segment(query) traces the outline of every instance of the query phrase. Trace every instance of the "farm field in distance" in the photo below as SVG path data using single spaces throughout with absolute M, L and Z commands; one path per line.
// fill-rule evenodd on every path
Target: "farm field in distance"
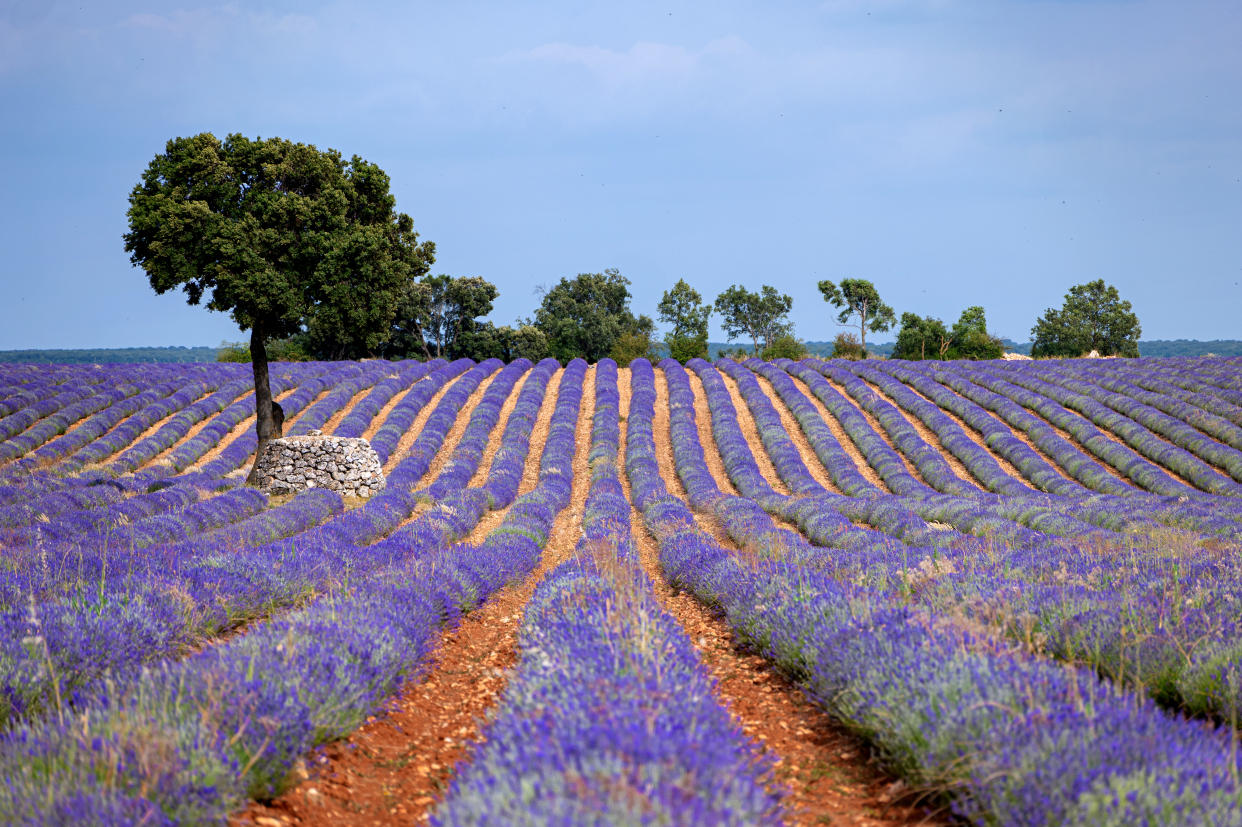
M 0 822 L 24 824 L 951 824 L 1242 824 L 1242 357 L 960 362 L 804 360 L 631 363 L 452 361 L 271 363 L 271 383 L 289 435 L 365 437 L 381 459 L 387 487 L 363 500 L 320 488 L 272 497 L 244 484 L 256 445 L 253 381 L 249 364 L 0 365 Z

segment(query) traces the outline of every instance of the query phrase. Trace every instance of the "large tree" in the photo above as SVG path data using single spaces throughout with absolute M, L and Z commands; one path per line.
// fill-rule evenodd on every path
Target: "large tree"
M 546 292 L 534 316 L 533 325 L 545 335 L 552 356 L 564 363 L 578 356 L 592 363 L 611 355 L 623 334 L 640 335 L 651 333 L 652 321 L 645 316 L 635 317 L 629 306 L 629 281 L 613 267 L 601 273 L 580 274 L 571 279 L 563 277 L 558 284 Z
M 763 285 L 758 293 L 750 292 L 740 285 L 732 285 L 716 297 L 714 304 L 716 310 L 722 317 L 721 327 L 731 341 L 744 335 L 751 337 L 756 357 L 776 338 L 786 335 L 792 335 L 793 327 L 787 318 L 792 308 L 792 298 L 779 292 L 771 285 Z
M 978 360 L 997 359 L 1005 352 L 1001 340 L 987 330 L 985 310 L 982 306 L 970 306 L 965 309 L 951 330 L 952 343 L 949 352 L 948 358 Z
M 903 313 L 895 346 L 890 358 L 912 360 L 996 359 L 1003 353 L 1003 347 L 999 339 L 987 331 L 985 312 L 981 306 L 972 306 L 965 309 L 950 330 L 940 318 L 922 317 L 912 313 Z
M 269 385 L 267 342 L 303 331 L 335 329 L 349 347 L 374 352 L 388 336 L 396 311 L 412 280 L 425 274 L 434 260 L 434 244 L 419 241 L 410 216 L 396 212 L 386 173 L 356 155 L 346 162 L 339 152 L 277 138 L 252 140 L 235 133 L 221 141 L 209 133 L 168 141 L 164 152 L 154 158 L 130 194 L 125 248 L 134 264 L 143 268 L 157 294 L 181 287 L 192 305 L 206 297 L 208 309 L 228 312 L 241 329 L 250 331 L 259 449 L 280 432 Z
M 1142 327 L 1129 301 L 1122 301 L 1115 287 L 1098 280 L 1071 287 L 1060 310 L 1048 308 L 1032 329 L 1032 356 L 1055 356 L 1078 357 L 1095 351 L 1102 355 L 1139 357 L 1138 342 Z
M 703 304 L 701 295 L 680 278 L 671 289 L 664 292 L 657 307 L 659 319 L 672 327 L 665 337 L 665 343 L 672 358 L 684 363 L 692 358 L 708 358 L 708 321 L 712 310 L 711 306 Z
M 923 317 L 911 312 L 904 312 L 901 317 L 900 326 L 891 358 L 906 360 L 946 359 L 953 342 L 952 334 L 941 319 L 930 317 Z
M 818 287 L 825 300 L 841 310 L 838 315 L 838 324 L 854 326 L 850 317 L 858 316 L 859 341 L 865 352 L 867 331 L 878 332 L 890 329 L 895 321 L 895 314 L 892 308 L 881 300 L 875 287 L 871 282 L 863 279 L 843 279 L 839 287 L 831 281 L 825 280 L 819 282 Z

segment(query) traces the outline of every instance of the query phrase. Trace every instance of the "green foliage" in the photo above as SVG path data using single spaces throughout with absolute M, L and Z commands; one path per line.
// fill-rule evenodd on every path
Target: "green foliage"
M 796 360 L 806 359 L 807 353 L 804 343 L 791 334 L 783 334 L 773 338 L 762 351 L 761 358 L 767 360 L 782 358 Z
M 783 335 L 793 335 L 793 326 L 787 317 L 792 308 L 792 297 L 778 292 L 773 286 L 763 285 L 759 293 L 752 293 L 740 285 L 733 285 L 715 298 L 714 307 L 722 317 L 722 328 L 731 341 L 746 334 L 753 340 L 754 352 L 759 353 L 774 339 Z
M 1000 339 L 988 332 L 984 309 L 980 306 L 970 306 L 964 310 L 951 332 L 952 344 L 947 358 L 979 360 L 1000 358 L 1004 352 L 1004 347 Z
M 228 342 L 226 341 L 221 343 L 217 353 L 217 362 L 228 363 L 249 363 L 251 359 L 249 348 L 244 342 Z
M 831 354 L 831 358 L 841 358 L 855 360 L 861 360 L 866 358 L 866 351 L 855 335 L 849 332 L 842 332 L 835 337 Z
M 972 306 L 965 309 L 951 330 L 942 320 L 931 317 L 921 317 L 913 313 L 903 313 L 897 339 L 890 358 L 911 360 L 990 359 L 1000 358 L 1004 350 L 1001 340 L 987 332 L 984 308 L 978 306 Z
M 613 267 L 601 273 L 579 274 L 572 279 L 564 278 L 544 295 L 540 306 L 536 309 L 533 325 L 545 336 L 552 356 L 565 363 L 578 356 L 592 363 L 612 355 L 623 334 L 638 334 L 650 339 L 654 325 L 648 317 L 635 317 L 629 306 L 629 281 Z
M 909 311 L 901 315 L 901 324 L 891 358 L 909 360 L 946 359 L 954 337 L 942 320 L 931 317 L 922 317 Z
M 684 279 L 680 279 L 671 290 L 665 291 L 658 305 L 658 318 L 672 328 L 666 335 L 664 340 L 671 357 L 683 363 L 692 358 L 708 358 L 708 321 L 712 311 L 711 307 L 703 304 L 701 295 L 687 284 Z
M 1099 279 L 1088 283 L 1071 287 L 1060 310 L 1048 308 L 1032 329 L 1032 356 L 1056 356 L 1077 357 L 1095 351 L 1103 356 L 1112 355 L 1139 357 L 1138 338 L 1141 333 L 1140 323 L 1129 301 L 1122 301 L 1116 288 Z
M 508 326 L 497 326 L 489 321 L 464 332 L 459 336 L 455 349 L 456 358 L 466 357 L 479 361 L 489 358 L 499 358 L 507 362 L 519 358 L 527 358 L 534 363 L 550 355 L 546 337 L 542 332 L 530 325 L 521 325 L 516 328 Z
M 865 351 L 865 336 L 868 329 L 874 332 L 886 331 L 891 328 L 895 321 L 895 315 L 893 309 L 881 300 L 875 287 L 870 281 L 859 279 L 843 279 L 839 287 L 831 281 L 825 280 L 819 282 L 818 287 L 825 301 L 839 308 L 838 323 L 847 324 L 852 316 L 857 316 L 860 335 L 860 342 Z
M 346 162 L 338 152 L 276 138 L 255 141 L 234 133 L 222 142 L 209 133 L 168 141 L 165 152 L 155 157 L 130 195 L 129 228 L 123 240 L 134 264 L 143 268 L 157 294 L 181 287 L 192 305 L 206 298 L 208 309 L 228 312 L 241 328 L 259 332 L 263 339 L 288 337 L 307 327 L 317 336 L 331 329 L 350 347 L 373 352 L 385 338 L 403 288 L 412 278 L 422 275 L 433 261 L 434 244 L 418 241 L 410 216 L 395 212 L 387 174 L 357 156 Z

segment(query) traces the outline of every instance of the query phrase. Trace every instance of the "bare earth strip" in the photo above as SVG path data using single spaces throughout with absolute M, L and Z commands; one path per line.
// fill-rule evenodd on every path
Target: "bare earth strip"
M 517 663 L 517 635 L 525 605 L 537 584 L 548 571 L 571 557 L 581 532 L 581 520 L 590 480 L 588 457 L 594 401 L 594 372 L 588 371 L 577 425 L 572 502 L 557 518 L 538 570 L 521 583 L 505 587 L 453 629 L 443 634 L 424 678 L 413 682 L 389 707 L 387 714 L 375 717 L 346 740 L 328 746 L 311 760 L 310 776 L 269 806 L 256 804 L 231 820 L 234 825 L 314 824 L 377 825 L 425 823 L 431 806 L 441 797 L 458 762 L 469 759 L 469 742 L 479 737 L 479 722 L 495 705 L 507 681 L 507 670 Z M 542 447 L 532 434 L 532 457 L 537 468 Z
M 894 452 L 914 478 L 919 481 L 927 484 L 915 465 L 897 448 L 879 422 L 871 413 L 860 407 L 844 388 L 830 377 L 821 375 L 822 379 L 834 389 L 857 410 L 859 414 L 863 417 L 876 433 Z
M 168 456 L 184 444 L 195 437 L 212 422 L 217 413 L 209 416 L 191 426 L 183 436 L 172 445 L 139 467 L 140 469 L 162 464 L 166 461 Z M 253 388 L 246 388 L 229 402 L 225 408 L 248 396 L 253 397 Z M 288 392 L 279 396 L 284 399 Z
M 214 459 L 238 438 L 249 430 L 255 427 L 256 415 L 252 414 L 236 426 L 222 439 L 199 459 L 185 470 L 190 471 L 197 470 L 207 463 Z M 331 389 L 324 389 L 295 415 L 284 422 L 284 426 L 288 427 L 295 423 L 302 413 L 329 393 Z M 297 388 L 292 388 L 274 397 L 273 401 L 279 402 L 295 392 Z M 249 459 L 242 464 L 242 468 L 248 463 Z M 249 456 L 253 457 L 253 450 Z
M 170 420 L 182 411 L 177 410 L 170 413 L 140 433 L 130 444 L 136 443 L 156 432 Z M 93 415 L 81 418 L 69 426 L 64 432 L 42 447 L 51 446 L 60 438 L 68 435 L 89 421 Z M 97 440 L 104 439 L 115 430 L 125 423 L 127 416 L 116 423 L 106 431 L 98 436 Z M 215 392 L 209 390 L 198 397 L 189 404 L 194 404 Z M 44 461 L 44 466 L 53 465 L 60 460 L 50 458 Z M 119 454 L 130 446 L 126 446 L 115 453 Z
M 985 486 L 943 445 L 938 436 L 916 417 L 902 408 L 878 386 L 861 377 L 856 377 L 861 381 L 878 397 L 889 404 L 915 431 L 921 439 L 937 453 L 948 465 L 955 475 L 964 483 L 986 491 Z M 1018 479 L 1022 479 L 1019 474 Z
M 439 475 L 451 458 L 469 423 L 470 416 L 490 385 L 499 374 L 499 369 L 482 380 L 463 405 L 455 422 L 445 436 L 443 443 L 432 460 L 426 473 L 414 488 L 419 489 L 431 484 Z M 500 427 L 499 423 L 492 429 L 493 433 Z
M 764 445 L 750 410 L 735 381 L 721 370 L 717 373 L 728 391 L 737 414 L 737 421 L 745 440 L 750 447 L 762 476 L 779 494 L 791 495 L 790 489 L 780 477 Z
M 803 381 L 792 375 L 788 375 L 797 388 L 816 409 L 828 428 L 864 478 L 886 493 L 891 493 L 891 490 L 862 454 L 837 420 L 811 391 Z
M 1046 419 L 1037 411 L 1020 404 L 1015 403 L 1049 427 L 1056 433 L 1093 459 L 1110 474 L 1138 491 L 1146 490 L 1137 485 L 1108 462 L 1100 458 L 1075 437 Z M 1127 450 L 1141 456 L 1108 430 L 1098 427 L 1087 418 L 1069 408 L 1064 409 L 1097 430 L 1102 437 Z M 1173 478 L 1194 489 L 1199 490 L 1195 484 L 1171 469 L 1153 462 L 1161 470 Z
M 993 451 L 984 441 L 981 433 L 975 429 L 951 411 L 940 406 L 910 385 L 904 383 L 907 390 L 935 407 L 948 418 L 960 427 L 964 434 L 973 442 L 992 457 L 1006 474 L 1015 480 L 1037 490 L 1016 467 L 1006 459 Z M 942 453 L 948 460 L 950 455 L 946 447 Z
M 844 493 L 836 485 L 810 444 L 798 421 L 772 386 L 769 380 L 755 373 L 755 379 L 780 417 L 784 429 L 797 449 L 812 478 L 827 490 L 834 493 Z
M 354 408 L 360 400 L 370 393 L 372 387 L 366 387 L 353 396 L 349 401 L 320 428 L 323 434 L 330 435 L 334 434 L 337 428 L 347 415 L 352 412 Z
M 738 492 L 730 478 L 719 453 L 711 427 L 711 413 L 701 381 L 695 373 L 687 370 L 686 374 L 694 396 L 694 409 L 697 428 L 706 464 L 718 488 L 725 494 L 739 496 Z
M 646 528 L 641 513 L 631 505 L 631 520 L 642 567 L 652 581 L 659 604 L 677 620 L 693 643 L 699 657 L 715 681 L 715 695 L 746 734 L 775 759 L 778 779 L 788 794 L 789 824 L 798 825 L 836 824 L 899 825 L 931 823 L 913 808 L 892 804 L 893 794 L 901 785 L 866 760 L 867 747 L 806 699 L 801 691 L 772 670 L 764 658 L 742 651 L 726 623 L 687 593 L 674 593 L 660 571 L 658 544 Z M 653 424 L 657 461 L 670 493 L 681 496 L 685 493 L 674 471 L 668 424 L 667 386 L 662 371 L 657 373 L 656 411 Z M 619 377 L 620 413 L 628 417 L 631 391 L 628 375 Z M 627 438 L 623 426 L 618 463 L 626 496 L 632 503 L 629 480 L 623 469 Z M 721 543 L 723 532 L 711 531 L 712 536 Z M 721 545 L 733 548 L 726 539 Z
M 384 474 L 388 474 L 403 459 L 418 437 L 428 419 L 448 390 L 463 378 L 464 373 L 445 383 L 418 412 L 408 430 L 400 438 L 383 467 Z
M 366 439 L 369 443 L 395 407 L 417 386 L 419 379 L 412 383 L 406 388 L 394 394 L 381 408 L 366 429 L 362 432 L 362 438 Z

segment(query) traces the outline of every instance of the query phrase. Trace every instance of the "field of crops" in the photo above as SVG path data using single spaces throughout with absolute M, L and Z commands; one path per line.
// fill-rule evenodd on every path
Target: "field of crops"
M 243 485 L 256 443 L 250 365 L 0 365 L 0 823 L 63 824 L 199 823 L 668 824 L 898 823 L 1242 825 L 1242 359 L 1062 360 L 1039 362 L 664 361 L 660 363 L 390 362 L 273 364 L 272 387 L 286 414 L 285 433 L 366 437 L 382 459 L 388 487 L 371 499 L 346 502 L 323 488 L 275 498 Z M 757 701 L 767 703 L 803 704 L 796 721 Z

